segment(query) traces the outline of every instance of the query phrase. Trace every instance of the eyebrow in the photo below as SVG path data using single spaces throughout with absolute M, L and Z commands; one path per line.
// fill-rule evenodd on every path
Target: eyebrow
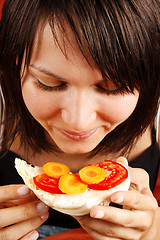
M 33 68 L 41 73 L 42 73 L 55 79 L 59 80 L 63 81 L 61 80 L 65 81 L 65 79 L 56 74 L 55 74 L 52 72 L 51 72 L 44 68 L 43 67 L 34 65 L 35 64 L 30 64 L 29 67 Z M 101 79 L 96 82 L 98 83 L 102 81 L 104 80 L 102 79 Z
M 53 78 L 59 79 L 60 80 L 63 78 L 47 70 L 40 66 L 37 66 L 33 64 L 30 64 L 29 67 L 34 68 L 34 69 L 39 71 L 40 72 L 44 74 L 52 77 Z

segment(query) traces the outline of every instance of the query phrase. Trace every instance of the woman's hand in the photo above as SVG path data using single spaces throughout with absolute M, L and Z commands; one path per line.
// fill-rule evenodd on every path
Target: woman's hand
M 85 216 L 77 219 L 85 230 L 96 240 L 151 240 L 149 239 L 155 240 L 160 239 L 159 223 L 160 215 L 160 210 L 155 199 L 152 194 L 149 187 L 149 179 L 148 175 L 144 170 L 140 169 L 129 168 L 131 179 L 131 186 L 129 191 L 116 192 L 112 195 L 111 200 L 112 202 L 123 205 L 123 209 L 118 208 L 109 206 L 99 206 L 91 208 L 90 216 Z
M 35 229 L 41 225 L 48 217 L 48 207 L 43 203 L 38 200 L 33 193 L 29 190 L 27 186 L 23 185 L 9 185 L 5 186 L 1 186 L 0 189 L 0 240 L 13 240 L 22 239 L 20 240 L 37 239 L 38 237 L 38 233 Z

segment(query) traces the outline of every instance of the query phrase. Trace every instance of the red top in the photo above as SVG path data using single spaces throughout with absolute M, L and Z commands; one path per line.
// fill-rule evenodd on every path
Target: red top
M 1 14 L 2 8 L 4 1 L 5 0 L 0 0 L 0 17 L 1 19 Z

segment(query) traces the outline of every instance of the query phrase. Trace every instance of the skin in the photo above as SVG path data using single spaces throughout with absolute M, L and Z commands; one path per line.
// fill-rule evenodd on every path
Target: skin
M 159 239 L 160 235 L 158 221 L 159 223 L 160 211 L 157 202 L 149 188 L 149 176 L 144 170 L 140 169 L 133 169 L 129 167 L 129 170 L 131 178 L 131 185 L 129 191 L 125 192 L 121 191 L 114 193 L 111 198 L 112 202 L 123 205 L 123 209 L 114 208 L 109 206 L 98 206 L 91 209 L 90 215 L 78 218 L 76 218 L 82 226 L 94 239 L 99 240 L 133 240 L 145 240 L 152 239 L 154 240 Z M 127 164 L 126 159 L 121 158 L 117 161 Z
M 44 203 L 40 202 L 30 190 L 24 185 L 7 185 L 9 186 L 4 186 L 0 188 L 0 217 L 1 215 L 0 222 L 0 239 L 5 240 L 15 240 L 19 239 L 24 240 L 30 239 L 33 237 L 32 239 L 38 239 L 38 232 L 34 230 L 42 224 L 48 217 L 48 207 Z
M 29 157 L 31 163 L 37 165 L 42 165 L 47 161 L 60 161 L 68 165 L 72 171 L 77 171 L 82 167 L 88 164 L 88 153 L 94 149 L 109 132 L 129 117 L 134 110 L 138 100 L 139 95 L 137 91 L 132 94 L 112 94 L 118 88 L 112 83 L 108 81 L 108 87 L 106 88 L 100 72 L 94 63 L 90 55 L 88 54 L 89 65 L 79 51 L 71 32 L 69 35 L 74 46 L 74 50 L 70 46 L 66 40 L 66 47 L 67 59 L 53 40 L 52 34 L 49 25 L 45 25 L 44 32 L 40 34 L 38 29 L 35 40 L 33 50 L 29 67 L 25 69 L 24 75 L 22 81 L 22 93 L 25 104 L 32 115 L 44 128 L 51 143 L 56 144 L 62 153 L 56 156 L 50 153 L 43 153 L 34 157 L 30 150 Z M 111 200 L 114 202 L 123 204 L 125 208 L 121 209 L 105 206 L 99 206 L 92 208 L 90 215 L 82 217 L 77 219 L 85 230 L 96 240 L 101 240 L 138 239 L 147 240 L 152 238 L 154 240 L 158 239 L 158 218 L 160 214 L 156 201 L 149 188 L 149 179 L 147 173 L 140 169 L 133 169 L 129 168 L 131 179 L 131 189 L 127 192 L 118 192 L 112 195 Z M 0 202 L 10 203 L 10 198 L 17 201 L 11 201 L 15 208 L 11 209 L 9 204 L 5 210 L 3 203 L 0 214 L 4 212 L 6 216 L 12 216 L 11 220 L 7 219 L 5 225 L 13 224 L 13 226 L 0 230 L 1 239 L 18 239 L 27 239 L 29 233 L 45 221 L 47 217 L 48 208 L 44 208 L 43 214 L 38 212 L 36 207 L 38 202 L 34 198 L 30 192 L 27 196 L 20 197 L 17 194 L 17 187 L 10 186 L 8 187 L 0 188 L 0 191 L 5 191 L 4 199 Z M 132 157 L 136 156 L 137 151 L 140 155 L 151 143 L 150 128 L 136 146 Z M 14 152 L 18 152 L 23 158 L 25 151 L 21 148 L 16 149 L 17 141 L 11 148 Z M 111 156 L 102 156 L 98 155 L 98 161 L 102 161 Z M 14 209 L 18 210 L 19 214 L 15 224 L 14 215 L 15 217 Z M 108 91 L 108 94 L 98 91 L 97 86 Z M 117 160 L 127 165 L 127 159 L 121 158 Z M 94 157 L 89 163 L 97 162 L 97 157 Z M 61 40 L 61 36 L 57 31 L 58 39 Z M 53 90 L 53 87 L 57 87 L 57 91 Z M 7 188 L 9 188 L 10 193 L 8 194 Z M 143 140 L 147 137 L 147 141 Z
M 90 56 L 88 57 L 92 65 L 90 66 L 79 51 L 75 52 L 66 41 L 66 45 L 68 60 L 53 40 L 52 33 L 49 25 L 47 25 L 41 37 L 41 39 L 37 33 L 31 59 L 30 66 L 26 70 L 22 82 L 22 93 L 25 104 L 32 115 L 44 128 L 49 135 L 51 142 L 54 142 L 65 154 L 80 154 L 87 153 L 94 149 L 108 133 L 112 131 L 117 126 L 128 118 L 134 110 L 138 100 L 139 95 L 137 91 L 133 94 L 114 94 L 110 92 L 118 88 L 110 81 L 108 81 L 108 88 L 106 87 L 99 70 L 95 66 Z M 97 86 L 110 91 L 108 95 L 99 91 Z M 38 81 L 42 84 L 49 87 L 51 90 L 44 90 L 40 84 L 39 88 Z M 52 87 L 57 87 L 58 90 L 56 91 L 51 89 Z M 64 84 L 64 88 L 60 89 L 61 84 Z M 74 44 L 73 36 L 71 39 Z

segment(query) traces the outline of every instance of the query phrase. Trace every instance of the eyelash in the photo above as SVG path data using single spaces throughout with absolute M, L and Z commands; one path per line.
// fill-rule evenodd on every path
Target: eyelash
M 97 91 L 98 91 L 103 94 L 110 95 L 124 95 L 125 91 L 126 92 L 124 88 L 122 87 L 118 88 L 114 90 L 110 90 L 106 89 L 99 85 L 96 85 L 96 87 Z
M 36 85 L 38 88 L 43 90 L 44 91 L 52 92 L 53 91 L 62 91 L 66 89 L 67 87 L 67 83 L 63 82 L 60 85 L 52 87 L 50 86 L 48 86 L 44 84 L 38 79 L 36 79 Z M 123 87 L 117 88 L 119 89 L 112 90 L 108 90 L 97 84 L 95 87 L 95 88 L 99 93 L 109 95 L 123 95 L 126 91 Z
M 40 81 L 37 79 L 36 78 L 36 82 L 35 82 L 37 87 L 40 89 L 43 89 L 41 90 L 50 92 L 54 91 L 58 91 L 65 90 L 67 86 L 67 83 L 63 82 L 59 85 L 57 86 L 53 86 L 55 87 L 48 86 L 44 84 Z

